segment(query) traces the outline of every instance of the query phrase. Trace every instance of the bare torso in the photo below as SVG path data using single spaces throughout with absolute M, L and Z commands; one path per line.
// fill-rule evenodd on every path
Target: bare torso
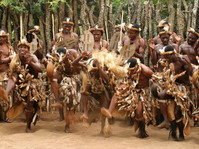
M 175 33 L 173 32 L 171 36 L 170 37 L 170 43 L 174 43 L 178 45 L 180 45 L 180 41 L 181 41 L 180 37 Z M 160 44 L 162 43 L 160 38 L 158 35 L 154 37 L 153 40 L 153 41 L 155 45 Z
M 141 66 L 141 70 L 139 79 L 138 83 L 136 87 L 140 89 L 144 88 L 149 87 L 149 80 L 151 77 L 153 73 L 153 71 L 148 67 L 142 64 L 140 64 Z
M 187 43 L 182 44 L 179 49 L 180 49 L 180 54 L 185 55 L 187 55 L 189 59 L 192 64 L 198 65 L 198 60 L 197 62 L 196 56 L 199 56 L 199 48 L 196 50 L 194 50 L 194 47 L 190 45 L 186 42 Z
M 98 42 L 95 41 L 94 44 L 94 49 L 105 50 L 103 49 L 108 49 L 108 42 L 105 40 L 101 40 Z
M 185 71 L 186 71 L 185 75 L 182 76 L 177 79 L 176 82 L 177 82 L 181 84 L 186 84 L 186 85 L 190 84 L 189 77 L 191 74 L 190 75 L 191 68 L 190 69 L 191 65 L 190 66 L 188 61 L 187 61 L 179 55 L 179 57 L 178 55 L 176 61 L 172 62 L 174 64 L 175 74 L 179 74 Z M 188 71 L 189 69 L 190 71 Z
M 143 61 L 143 59 L 145 44 L 144 39 L 140 37 L 139 36 L 132 40 L 133 39 L 131 39 L 127 36 L 125 36 L 122 41 L 123 46 L 127 46 L 133 44 L 135 45 L 135 54 L 132 56 L 138 58 L 142 61 Z
M 164 57 L 160 55 L 160 50 L 164 48 L 162 47 L 164 47 L 166 46 L 161 43 L 157 45 L 156 45 L 154 50 L 152 54 L 151 60 L 153 65 L 155 66 L 153 67 L 157 69 L 158 72 L 159 70 L 159 72 L 163 70 L 163 67 L 160 65 L 157 66 L 158 62 L 160 59 L 164 59 Z M 175 44 L 169 44 L 173 47 L 174 47 L 175 50 L 178 46 Z
M 11 48 L 10 50 L 11 46 L 10 48 L 7 44 L 3 44 L 1 45 L 0 46 L 0 59 L 6 58 L 9 57 L 10 53 L 11 54 L 10 52 Z M 0 61 L 0 72 L 4 72 L 8 70 L 9 66 L 8 63 L 1 63 Z

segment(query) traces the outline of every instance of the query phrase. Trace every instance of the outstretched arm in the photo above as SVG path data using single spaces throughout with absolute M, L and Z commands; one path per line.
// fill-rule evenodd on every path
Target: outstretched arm
M 15 74 L 11 74 L 13 75 L 9 78 L 6 88 L 6 92 L 8 96 L 11 91 L 15 86 L 15 82 L 17 81 L 18 77 L 17 76 L 19 75 Z
M 40 64 L 39 61 L 36 56 L 33 56 L 33 58 L 29 63 L 33 68 L 34 70 L 38 72 L 42 72 L 42 69 Z
M 139 48 L 138 53 L 136 50 L 134 56 L 140 59 L 140 60 L 144 60 L 143 59 L 145 48 L 145 43 L 143 39 L 139 39 Z

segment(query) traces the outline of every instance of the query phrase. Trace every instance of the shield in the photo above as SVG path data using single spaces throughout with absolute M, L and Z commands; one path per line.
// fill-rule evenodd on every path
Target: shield
M 56 45 L 56 49 L 60 47 L 65 47 L 67 49 L 71 49 L 78 44 L 78 39 L 63 39 L 63 40 L 58 42 Z
M 109 49 L 110 51 L 114 51 L 114 52 L 118 51 L 118 46 L 120 39 L 120 32 L 115 32 L 117 33 L 114 33 L 110 40 Z M 122 34 L 122 38 L 123 38 L 124 34 Z
M 9 99 L 4 88 L 0 87 L 0 101 L 1 99 L 8 102 L 9 102 Z
M 82 42 L 79 42 L 83 45 L 80 46 L 82 50 L 82 51 L 86 51 L 90 52 L 93 51 L 94 43 L 94 38 L 92 34 L 89 30 L 87 30 L 83 32 L 85 33 L 81 36 L 80 41 Z
M 126 60 L 132 57 L 133 57 L 134 54 L 136 50 L 136 44 L 132 44 L 130 45 L 126 45 L 121 49 L 120 54 L 123 58 L 124 59 Z
M 19 101 L 15 102 L 13 106 L 7 111 L 6 116 L 9 120 L 11 120 L 17 117 L 18 116 L 22 113 L 23 113 L 23 112 L 25 108 L 25 103 L 24 105 L 23 101 Z

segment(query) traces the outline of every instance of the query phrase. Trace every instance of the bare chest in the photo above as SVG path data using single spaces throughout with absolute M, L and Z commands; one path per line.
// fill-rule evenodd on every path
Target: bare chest
M 9 56 L 9 49 L 7 45 L 0 45 L 0 53 L 4 56 Z
M 188 55 L 196 55 L 196 53 L 194 49 L 192 48 L 194 47 L 189 46 L 185 46 L 183 49 L 182 53 Z

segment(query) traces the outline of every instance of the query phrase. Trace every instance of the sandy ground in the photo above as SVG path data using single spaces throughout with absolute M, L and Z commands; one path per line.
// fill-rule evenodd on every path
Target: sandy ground
M 42 120 L 38 121 L 37 126 L 33 126 L 33 133 L 25 133 L 25 125 L 24 120 L 22 116 L 11 123 L 0 123 L 0 149 L 157 149 L 199 149 L 199 128 L 191 127 L 192 133 L 188 136 L 184 142 L 178 142 L 172 141 L 168 139 L 168 135 L 169 131 L 165 129 L 159 129 L 153 126 L 147 127 L 147 131 L 150 136 L 145 139 L 141 139 L 137 138 L 132 126 L 128 126 L 122 121 L 116 121 L 114 125 L 111 125 L 112 131 L 112 136 L 108 138 L 103 138 L 105 137 L 99 135 L 100 129 L 100 122 L 94 123 L 89 127 L 85 127 L 82 123 L 76 123 L 73 127 L 73 133 L 65 133 L 64 130 L 65 121 L 59 122 L 52 121 L 57 117 L 57 113 L 54 114 L 50 113 L 42 113 Z

